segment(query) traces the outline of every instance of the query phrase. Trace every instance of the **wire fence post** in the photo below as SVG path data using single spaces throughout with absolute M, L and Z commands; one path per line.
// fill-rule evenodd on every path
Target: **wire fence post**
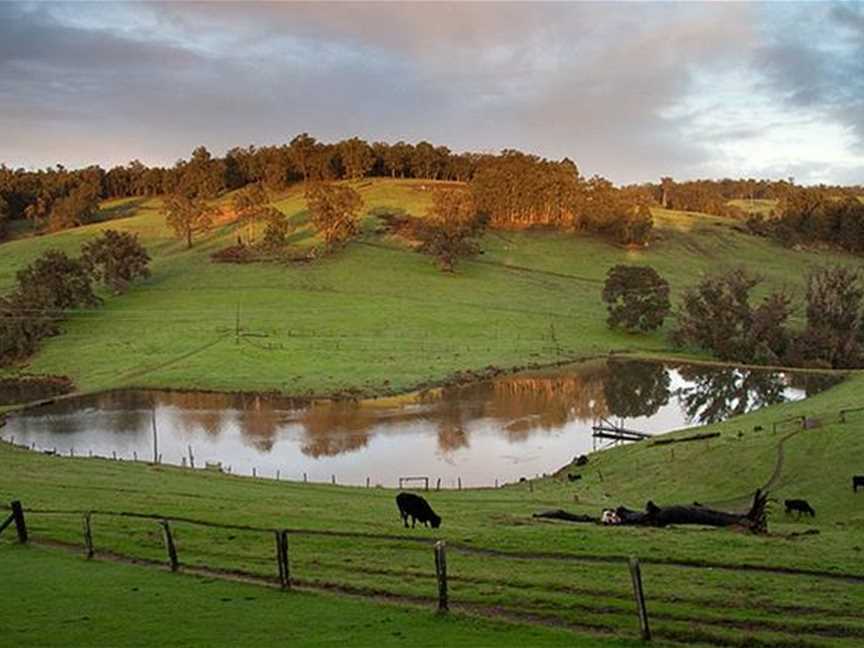
M 19 543 L 24 544 L 28 543 L 28 535 L 23 508 L 20 501 L 16 500 L 11 503 L 12 514 L 16 527 Z
M 91 518 L 92 512 L 88 512 L 83 515 L 83 530 L 85 553 L 87 559 L 92 559 L 94 555 L 94 550 L 92 537 Z
M 647 612 L 642 584 L 640 564 L 637 558 L 631 557 L 629 561 L 629 566 L 634 594 L 640 626 L 642 640 L 647 641 L 651 641 L 651 636 Z
M 160 522 L 163 532 L 163 537 L 168 554 L 170 567 L 172 572 L 176 572 L 179 567 L 179 563 L 176 548 L 168 520 L 163 520 Z
M 447 582 L 446 556 L 445 543 L 443 540 L 438 540 L 434 547 L 436 574 L 438 586 L 438 613 L 446 613 L 449 609 Z

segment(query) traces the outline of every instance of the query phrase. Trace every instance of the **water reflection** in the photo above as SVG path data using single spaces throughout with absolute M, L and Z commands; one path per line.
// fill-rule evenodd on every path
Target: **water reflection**
M 92 449 L 95 454 L 152 457 L 152 426 L 155 419 L 159 436 L 159 450 L 166 462 L 179 463 L 190 445 L 201 460 L 220 461 L 241 471 L 281 469 L 283 475 L 322 472 L 338 474 L 343 483 L 363 483 L 367 474 L 387 483 L 412 473 L 485 484 L 553 470 L 575 456 L 592 450 L 591 425 L 599 419 L 617 418 L 628 428 L 652 434 L 692 424 L 712 423 L 769 404 L 810 395 L 837 383 L 838 378 L 811 374 L 807 376 L 760 371 L 614 360 L 588 363 L 553 372 L 526 373 L 469 385 L 435 389 L 410 397 L 388 401 L 352 402 L 304 402 L 272 395 L 138 391 L 116 391 L 57 402 L 10 417 L 4 435 L 60 451 Z

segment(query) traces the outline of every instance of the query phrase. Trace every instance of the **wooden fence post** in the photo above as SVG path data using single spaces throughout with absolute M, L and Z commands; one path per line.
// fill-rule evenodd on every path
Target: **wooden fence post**
M 163 520 L 159 523 L 162 527 L 164 540 L 168 554 L 171 571 L 177 572 L 179 565 L 177 553 L 173 538 L 171 532 L 170 526 L 168 520 Z
M 276 556 L 280 587 L 285 590 L 290 587 L 287 560 L 287 539 L 284 531 L 274 530 L 274 536 L 276 548 Z
M 651 641 L 651 636 L 647 612 L 642 584 L 640 564 L 637 558 L 631 557 L 629 561 L 629 565 L 634 595 L 636 603 L 640 626 L 641 636 L 644 641 Z
M 288 530 L 276 531 L 277 551 L 277 555 L 280 561 L 280 584 L 283 589 L 291 589 L 291 578 L 288 553 Z
M 85 553 L 87 559 L 92 559 L 95 554 L 93 545 L 91 523 L 91 512 L 88 512 L 83 515 L 83 529 Z
M 438 540 L 434 547 L 436 574 L 438 586 L 438 613 L 445 613 L 449 610 L 447 584 L 446 554 L 445 547 L 445 542 L 442 540 Z
M 28 534 L 23 509 L 20 501 L 15 501 L 11 502 L 12 515 L 15 523 L 19 542 L 23 544 L 28 542 Z
M 441 483 L 441 479 L 440 476 L 437 480 L 436 487 L 436 491 L 440 491 Z
M 459 477 L 457 478 L 458 490 L 460 490 L 461 492 L 462 486 L 461 477 Z

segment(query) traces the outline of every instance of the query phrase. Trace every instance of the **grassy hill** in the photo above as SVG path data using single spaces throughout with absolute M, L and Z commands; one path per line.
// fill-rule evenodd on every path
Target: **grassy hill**
M 12 287 L 15 272 L 52 246 L 76 254 L 82 242 L 108 227 L 137 232 L 153 258 L 152 277 L 121 297 L 109 297 L 102 308 L 72 312 L 61 335 L 46 342 L 24 371 L 69 375 L 83 391 L 121 386 L 178 387 L 223 390 L 277 390 L 292 394 L 326 394 L 350 391 L 367 395 L 398 392 L 443 380 L 458 371 L 481 369 L 490 365 L 509 368 L 620 351 L 667 355 L 672 353 L 665 330 L 645 337 L 609 332 L 599 294 L 606 271 L 615 263 L 647 263 L 668 278 L 675 292 L 697 280 L 700 273 L 740 264 L 766 276 L 768 286 L 787 285 L 800 294 L 805 270 L 824 261 L 824 255 L 788 250 L 744 232 L 734 220 L 655 209 L 657 240 L 646 250 L 626 250 L 592 237 L 550 232 L 491 232 L 483 242 L 484 255 L 460 264 L 455 275 L 439 273 L 429 258 L 412 252 L 397 240 L 375 233 L 376 217 L 369 215 L 364 222 L 364 237 L 335 256 L 307 264 L 215 264 L 208 255 L 236 240 L 237 224 L 224 221 L 189 250 L 167 230 L 158 199 L 128 199 L 103 205 L 103 222 L 52 235 L 19 239 L 0 245 L 0 291 Z M 430 203 L 431 182 L 368 180 L 355 185 L 365 199 L 367 214 L 383 210 L 422 215 Z M 297 227 L 291 243 L 301 246 L 313 243 L 301 190 L 295 189 L 274 202 Z

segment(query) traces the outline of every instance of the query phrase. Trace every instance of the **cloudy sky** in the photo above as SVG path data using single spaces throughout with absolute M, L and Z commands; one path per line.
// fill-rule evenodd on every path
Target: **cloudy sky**
M 586 174 L 600 173 L 618 182 L 651 180 L 668 173 L 678 178 L 720 176 L 795 177 L 798 182 L 864 183 L 864 3 L 705 3 L 333 4 L 0 2 L 0 161 L 13 166 L 117 164 L 137 158 L 147 163 L 172 163 L 201 143 L 219 155 L 234 145 L 283 143 L 302 130 L 327 141 L 355 135 L 371 140 L 427 140 L 458 150 L 524 149 L 552 158 L 572 157 Z

